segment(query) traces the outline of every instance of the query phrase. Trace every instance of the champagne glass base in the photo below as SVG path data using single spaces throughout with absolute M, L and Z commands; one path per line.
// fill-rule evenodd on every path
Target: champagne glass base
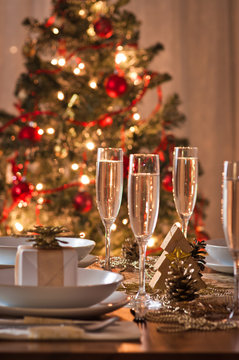
M 137 293 L 136 296 L 131 298 L 129 305 L 129 307 L 137 313 L 140 317 L 144 317 L 147 311 L 150 310 L 157 310 L 162 309 L 164 305 L 160 301 L 156 301 L 152 299 L 151 298 L 148 294 L 141 294 Z

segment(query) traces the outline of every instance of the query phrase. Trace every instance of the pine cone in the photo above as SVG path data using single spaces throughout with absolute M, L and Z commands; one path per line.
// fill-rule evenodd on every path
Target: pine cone
M 168 277 L 165 282 L 167 295 L 170 300 L 179 301 L 189 301 L 193 300 L 198 296 L 196 292 L 197 292 L 195 285 L 197 280 L 193 279 L 193 274 L 195 270 L 191 264 L 187 264 L 182 260 L 175 260 L 170 265 L 168 273 Z
M 139 259 L 139 249 L 138 244 L 136 240 L 131 238 L 127 238 L 123 244 L 122 247 L 122 255 L 126 260 L 128 262 L 138 261 Z
M 205 248 L 206 246 L 206 242 L 204 241 L 198 241 L 197 239 L 191 244 L 193 249 L 191 252 L 191 255 L 195 260 L 197 263 L 201 271 L 203 271 L 205 267 L 206 259 L 205 261 L 206 252 Z M 201 272 L 200 275 L 201 276 L 202 276 Z
M 50 226 L 42 227 L 44 226 L 34 226 L 34 228 L 32 229 L 27 230 L 28 235 L 30 233 L 34 234 L 32 239 L 28 240 L 31 241 L 35 242 L 32 246 L 41 249 L 53 249 L 60 248 L 60 244 L 58 243 L 68 243 L 65 241 L 56 239 L 56 236 L 59 236 L 59 234 L 64 233 L 69 231 L 65 228 L 61 226 L 52 227 Z

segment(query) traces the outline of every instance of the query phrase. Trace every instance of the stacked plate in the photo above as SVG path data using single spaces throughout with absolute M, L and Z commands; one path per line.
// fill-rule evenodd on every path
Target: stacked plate
M 225 239 L 212 239 L 214 240 L 209 240 L 206 246 L 206 250 L 208 254 L 206 258 L 206 266 L 214 270 L 224 273 L 233 274 L 233 261 L 229 250 L 226 244 L 226 243 Z
M 73 317 L 86 318 L 98 316 L 105 313 L 110 312 L 124 305 L 128 302 L 127 296 L 120 292 L 116 291 L 123 278 L 122 275 L 107 271 L 90 269 L 78 268 L 77 279 L 77 286 L 71 287 L 51 287 L 29 286 L 16 286 L 14 283 L 14 267 L 0 269 L 0 315 L 22 316 L 26 315 L 39 316 L 50 316 Z M 16 256 L 17 246 L 21 244 L 29 244 L 29 238 L 17 237 L 0 237 L 0 265 L 14 265 Z M 77 238 L 58 238 L 63 239 L 68 243 L 63 246 L 71 246 L 75 248 L 78 254 L 79 264 L 85 261 L 86 267 L 91 260 L 88 256 L 94 256 L 89 254 L 95 246 L 95 241 Z

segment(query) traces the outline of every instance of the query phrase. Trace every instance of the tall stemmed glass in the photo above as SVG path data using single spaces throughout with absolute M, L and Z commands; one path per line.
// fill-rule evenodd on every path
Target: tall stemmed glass
M 224 162 L 223 183 L 222 212 L 223 228 L 226 241 L 232 255 L 234 264 L 234 295 L 233 308 L 229 318 L 237 320 L 239 319 L 239 161 L 226 161 Z
M 190 218 L 193 212 L 196 200 L 197 195 L 198 179 L 198 147 L 175 147 L 173 157 L 173 195 L 176 208 L 178 214 L 182 221 L 182 231 L 186 239 L 187 235 L 188 223 Z
M 120 148 L 98 148 L 96 170 L 96 201 L 98 210 L 105 228 L 105 245 L 106 249 L 105 254 L 105 270 L 111 270 L 110 257 L 110 238 L 112 226 L 114 224 L 120 208 L 122 198 L 123 184 L 123 150 Z
M 145 287 L 145 259 L 148 240 L 149 240 L 153 233 L 157 222 L 159 206 L 160 192 L 160 173 L 159 156 L 154 154 L 132 154 L 130 155 L 128 185 L 128 204 L 130 224 L 135 237 L 139 245 L 139 289 L 132 305 L 135 309 L 140 309 L 147 308 L 150 302 L 150 297 L 146 294 Z

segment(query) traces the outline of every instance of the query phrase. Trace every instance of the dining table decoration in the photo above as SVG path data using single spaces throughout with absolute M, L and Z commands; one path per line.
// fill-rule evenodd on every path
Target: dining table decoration
M 77 252 L 74 248 L 66 246 L 62 247 L 61 243 L 67 244 L 63 239 L 57 239 L 57 235 L 68 231 L 63 226 L 51 227 L 36 226 L 26 232 L 33 236 L 28 240 L 34 244 L 30 245 L 19 245 L 17 249 L 15 268 L 15 285 L 42 286 L 52 287 L 67 286 L 76 286 L 77 280 L 77 269 L 78 259 Z
M 166 280 L 169 276 L 169 269 L 173 261 L 177 260 L 179 261 L 183 261 L 184 267 L 186 270 L 189 265 L 193 271 L 191 271 L 192 276 L 195 281 L 194 285 L 197 289 L 204 288 L 205 284 L 201 277 L 200 269 L 196 260 L 192 255 L 193 248 L 189 241 L 185 238 L 181 230 L 181 226 L 179 223 L 175 223 L 171 228 L 163 241 L 161 245 L 162 252 L 154 266 L 155 273 L 151 280 L 149 284 L 152 288 L 158 288 L 162 290 L 166 290 Z

